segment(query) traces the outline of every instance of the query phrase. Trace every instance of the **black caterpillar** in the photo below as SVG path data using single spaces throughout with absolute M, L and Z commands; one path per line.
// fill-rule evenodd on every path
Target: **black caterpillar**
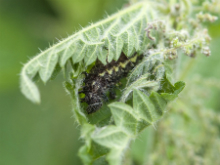
M 115 94 L 113 89 L 120 80 L 121 78 L 126 77 L 130 70 L 132 70 L 137 63 L 143 58 L 143 55 L 139 55 L 136 53 L 131 57 L 130 58 L 126 57 L 124 53 L 122 52 L 120 57 L 118 61 L 113 61 L 104 66 L 101 62 L 97 62 L 97 63 L 91 70 L 89 74 L 86 72 L 82 72 L 85 76 L 84 83 L 85 84 L 82 88 L 82 90 L 78 93 L 84 93 L 85 97 L 81 99 L 81 102 L 85 102 L 89 105 L 88 106 L 86 110 L 88 114 L 94 113 L 95 112 L 102 107 L 103 103 L 103 101 L 108 101 L 108 96 L 107 98 L 106 92 L 109 91 L 109 96 L 112 100 L 113 99 L 115 98 Z

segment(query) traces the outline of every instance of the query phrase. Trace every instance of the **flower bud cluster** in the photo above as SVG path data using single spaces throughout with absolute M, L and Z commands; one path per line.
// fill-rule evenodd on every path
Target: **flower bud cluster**
M 204 14 L 201 12 L 199 13 L 196 15 L 197 19 L 201 22 L 213 22 L 217 20 L 219 18 L 208 13 Z

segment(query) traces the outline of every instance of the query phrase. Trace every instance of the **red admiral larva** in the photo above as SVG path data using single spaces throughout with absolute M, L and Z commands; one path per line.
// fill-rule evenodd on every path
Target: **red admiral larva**
M 90 73 L 84 72 L 83 71 L 84 76 L 85 74 L 84 85 L 79 93 L 84 93 L 85 97 L 80 101 L 82 102 L 86 102 L 88 105 L 87 109 L 86 109 L 88 114 L 94 113 L 95 112 L 102 107 L 103 103 L 103 101 L 108 101 L 108 98 L 106 94 L 108 91 L 110 99 L 114 99 L 115 98 L 115 94 L 113 88 L 115 88 L 116 84 L 119 83 L 120 79 L 126 77 L 130 70 L 132 70 L 137 63 L 143 58 L 143 55 L 139 55 L 136 53 L 131 57 L 130 58 L 126 57 L 124 53 L 122 52 L 120 57 L 118 61 L 114 61 L 114 60 L 106 65 L 104 65 L 100 62 L 99 62 L 91 69 Z

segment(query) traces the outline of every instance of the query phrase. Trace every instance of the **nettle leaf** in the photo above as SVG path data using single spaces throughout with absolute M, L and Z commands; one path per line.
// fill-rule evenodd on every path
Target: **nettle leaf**
M 65 82 L 64 85 L 67 91 L 72 97 L 73 110 L 74 116 L 78 124 L 81 125 L 81 137 L 85 142 L 79 151 L 79 155 L 84 164 L 101 164 L 120 165 L 123 159 L 123 155 L 132 140 L 136 138 L 145 128 L 156 123 L 163 116 L 166 111 L 166 106 L 168 102 L 174 100 L 183 89 L 185 85 L 184 81 L 173 84 L 172 79 L 172 69 L 168 63 L 164 60 L 164 54 L 160 52 L 153 52 L 148 49 L 158 44 L 157 40 L 153 41 L 147 37 L 145 30 L 147 23 L 155 20 L 157 13 L 152 7 L 149 2 L 144 1 L 131 6 L 95 24 L 89 26 L 61 41 L 38 55 L 25 64 L 21 72 L 21 90 L 24 95 L 33 102 L 40 103 L 40 95 L 38 89 L 33 80 L 39 75 L 40 79 L 45 83 L 54 78 L 61 69 L 66 70 L 68 62 L 72 65 L 71 72 L 71 78 L 72 82 Z M 104 65 L 113 60 L 118 60 L 122 51 L 129 57 L 136 52 L 144 56 L 142 60 L 131 72 L 124 83 L 124 87 L 117 101 L 112 100 L 111 103 L 105 103 L 100 110 L 90 115 L 86 114 L 85 109 L 81 107 L 78 91 L 82 86 L 82 81 L 83 77 L 81 73 L 92 67 L 98 58 Z
M 151 101 L 149 97 L 148 97 L 142 92 L 138 90 L 134 90 L 133 97 L 134 100 L 133 101 L 134 110 L 139 116 L 141 118 L 147 122 L 147 123 L 152 124 L 153 121 L 155 121 L 155 116 L 157 116 L 153 113 L 155 113 L 155 109 L 154 105 Z M 144 108 L 144 112 L 143 110 Z
M 149 75 L 150 70 L 151 70 L 157 66 L 163 63 L 164 59 L 163 55 L 160 53 L 154 53 L 156 54 L 152 54 L 149 56 L 144 57 L 144 58 L 131 72 L 128 78 L 126 86 L 128 87 L 132 82 L 141 76 L 145 75 L 143 74 Z M 163 76 L 164 75 L 164 71 L 163 69 L 162 76 Z M 158 75 L 157 75 L 155 76 L 158 77 L 162 77 Z M 162 66 L 164 67 L 163 64 Z
M 59 64 L 61 68 L 65 68 L 67 61 L 72 60 L 73 64 L 82 64 L 85 68 L 95 62 L 97 58 L 104 64 L 106 64 L 106 60 L 109 62 L 113 60 L 117 60 L 120 56 L 122 49 L 127 56 L 131 56 L 134 51 L 141 51 L 141 46 L 142 48 L 145 43 L 143 39 L 147 37 L 141 37 L 141 35 L 144 35 L 144 29 L 146 26 L 147 19 L 147 15 L 152 15 L 149 5 L 144 2 L 142 2 L 125 9 L 95 24 L 93 24 L 69 37 L 52 46 L 35 57 L 25 64 L 21 72 L 21 91 L 27 98 L 36 103 L 40 103 L 40 97 L 39 92 L 36 85 L 33 82 L 33 78 L 37 73 L 45 84 L 51 77 L 56 65 Z
M 128 78 L 128 82 L 121 97 L 121 102 L 113 102 L 108 105 L 110 109 L 112 116 L 113 122 L 108 122 L 103 126 L 96 125 L 96 130 L 86 136 L 89 143 L 90 144 L 86 144 L 81 148 L 86 147 L 87 151 L 81 158 L 86 155 L 91 158 L 88 164 L 93 164 L 98 161 L 103 162 L 103 159 L 107 161 L 106 165 L 107 164 L 114 165 L 118 165 L 122 164 L 123 156 L 131 141 L 137 137 L 146 127 L 153 125 L 162 117 L 166 111 L 166 106 L 168 102 L 178 97 L 178 94 L 182 91 L 185 86 L 185 82 L 177 82 L 173 85 L 170 80 L 165 77 L 172 74 L 172 69 L 166 69 L 167 67 L 161 54 L 156 53 L 150 55 L 143 59 L 141 63 L 135 67 Z M 98 115 L 94 118 L 98 121 L 104 117 L 100 114 L 105 112 L 97 112 Z M 97 148 L 97 144 L 99 145 L 100 149 L 106 152 L 95 151 L 94 148 Z M 129 103 L 130 100 L 133 103 Z
M 151 63 L 148 65 L 146 65 L 147 68 L 139 70 L 141 72 L 138 73 L 136 68 L 131 72 L 130 81 L 132 76 L 136 77 L 136 73 L 138 74 L 146 73 L 135 79 L 129 84 L 125 87 L 125 91 L 121 97 L 126 99 L 121 101 L 132 101 L 132 104 L 128 103 L 118 102 L 113 102 L 108 105 L 112 114 L 112 122 L 108 122 L 103 126 L 95 125 L 96 129 L 92 132 L 86 133 L 86 130 L 84 133 L 84 139 L 86 140 L 86 144 L 81 149 L 87 148 L 87 152 L 82 153 L 80 150 L 80 158 L 87 160 L 88 156 L 90 158 L 88 164 L 94 164 L 98 162 L 102 162 L 97 164 L 102 164 L 104 160 L 106 160 L 105 164 L 116 165 L 122 164 L 123 156 L 131 141 L 137 137 L 146 127 L 153 125 L 162 117 L 166 111 L 166 106 L 168 102 L 178 97 L 178 95 L 184 87 L 185 83 L 180 81 L 175 83 L 174 85 L 170 83 L 170 80 L 166 79 L 166 74 L 171 74 L 172 70 L 167 70 L 168 73 L 166 73 L 166 68 L 160 60 L 162 56 L 150 55 L 140 63 L 137 67 L 141 67 L 142 63 Z M 157 88 L 149 89 L 149 86 L 144 84 L 154 81 L 152 79 L 155 79 L 155 84 L 151 86 L 159 86 L 165 88 L 162 90 Z M 158 80 L 157 73 L 159 69 L 159 76 L 161 76 L 163 70 L 163 77 L 156 84 L 156 80 Z M 149 69 L 153 71 L 151 76 L 151 81 L 149 81 Z M 101 114 L 100 116 L 96 116 L 96 121 L 102 118 Z M 129 99 L 128 96 L 127 91 L 132 94 Z M 164 86 L 160 83 L 167 84 L 169 85 Z M 101 149 L 96 151 L 97 148 Z M 159 68 L 163 68 L 162 70 Z
M 119 103 L 114 103 L 109 105 L 110 109 L 111 109 L 112 115 L 114 119 L 116 126 L 120 127 L 122 131 L 123 130 L 127 134 L 131 136 L 135 136 L 136 135 L 136 131 L 137 119 L 138 121 L 137 117 L 134 112 L 132 108 L 128 105 L 127 104 L 118 102 Z
M 87 134 L 87 142 L 90 142 L 81 148 L 87 147 L 87 151 L 84 156 L 81 152 L 81 158 L 86 157 L 86 156 L 91 158 L 88 164 L 92 164 L 98 160 L 96 159 L 102 159 L 105 154 L 105 160 L 111 165 L 120 165 L 122 162 L 123 155 L 125 151 L 128 147 L 131 140 L 136 138 L 147 126 L 153 125 L 163 116 L 166 111 L 166 107 L 169 96 L 175 97 L 179 96 L 177 94 L 184 88 L 185 84 L 182 82 L 178 82 L 173 86 L 176 86 L 173 93 L 164 93 L 160 94 L 156 92 L 152 91 L 150 95 L 143 92 L 138 89 L 133 89 L 133 107 L 121 102 L 114 102 L 109 105 L 115 125 L 110 124 L 100 128 L 96 126 L 96 130 L 92 133 Z M 101 151 L 103 146 L 105 149 L 105 153 L 99 151 L 95 152 L 94 148 L 96 148 L 99 143 Z M 98 155 L 100 156 L 93 156 Z
M 74 81 L 74 78 L 72 83 L 66 82 L 64 84 L 65 88 L 66 88 L 68 93 L 71 95 L 72 99 L 72 103 L 74 116 L 77 122 L 82 125 L 85 123 L 87 123 L 87 118 L 85 114 L 83 112 L 80 106 L 78 94 L 78 91 L 80 87 L 82 79 L 80 76 L 78 79 Z
M 159 87 L 159 82 L 155 81 L 150 81 L 148 80 L 149 74 L 150 73 L 147 73 L 143 75 L 132 83 L 131 85 L 124 90 L 122 99 L 120 100 L 123 102 L 125 102 L 131 92 L 135 89 L 140 89 L 148 87 L 148 88 L 155 87 Z

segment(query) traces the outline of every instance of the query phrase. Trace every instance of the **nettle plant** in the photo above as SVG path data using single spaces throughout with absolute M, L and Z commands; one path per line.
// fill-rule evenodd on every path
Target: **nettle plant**
M 139 2 L 132 2 L 119 12 L 85 28 L 72 35 L 67 38 L 60 41 L 38 55 L 25 64 L 21 72 L 21 91 L 28 99 L 35 103 L 40 103 L 40 95 L 37 87 L 34 82 L 37 78 L 42 80 L 45 83 L 55 77 L 61 69 L 69 72 L 69 79 L 64 84 L 65 88 L 72 98 L 73 111 L 75 119 L 81 127 L 81 139 L 85 142 L 79 151 L 79 155 L 84 164 L 104 164 L 117 165 L 125 163 L 125 159 L 124 154 L 129 147 L 130 142 L 138 137 L 138 136 L 145 128 L 155 124 L 166 112 L 167 104 L 178 97 L 178 95 L 183 89 L 186 84 L 182 81 L 175 82 L 176 72 L 180 64 L 180 55 L 184 54 L 190 57 L 195 57 L 199 52 L 209 57 L 210 53 L 209 45 L 210 39 L 206 29 L 203 26 L 203 22 L 212 22 L 218 19 L 207 12 L 215 9 L 215 2 L 203 2 L 203 3 L 185 0 L 181 1 L 168 1 L 160 0 L 154 1 L 146 0 Z

